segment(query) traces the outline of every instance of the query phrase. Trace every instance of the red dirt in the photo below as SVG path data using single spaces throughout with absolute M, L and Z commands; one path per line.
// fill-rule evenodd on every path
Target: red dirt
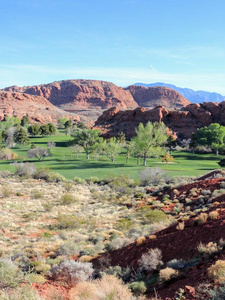
M 38 291 L 39 295 L 45 298 L 46 299 L 53 299 L 54 295 L 55 297 L 56 298 L 59 294 L 64 300 L 68 300 L 70 299 L 69 294 L 69 289 L 63 286 L 57 285 L 50 281 L 47 281 L 47 282 L 40 284 L 37 283 L 33 284 L 33 287 Z

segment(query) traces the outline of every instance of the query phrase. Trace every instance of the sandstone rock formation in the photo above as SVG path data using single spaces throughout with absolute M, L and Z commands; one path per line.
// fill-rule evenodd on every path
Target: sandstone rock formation
M 49 100 L 53 104 L 65 110 L 74 111 L 85 109 L 107 109 L 113 106 L 116 106 L 122 109 L 127 109 L 137 107 L 137 105 L 129 91 L 124 90 L 123 88 L 119 87 L 112 83 L 103 81 L 91 80 L 65 80 L 43 85 L 33 86 L 20 88 L 15 86 L 5 89 L 9 91 L 17 91 L 33 95 L 41 96 Z
M 73 114 L 71 114 L 60 109 L 51 104 L 47 99 L 40 96 L 35 96 L 24 93 L 14 92 L 8 92 L 0 91 L 0 120 L 3 120 L 5 116 L 16 116 L 20 118 L 27 114 L 31 120 L 35 122 L 46 123 L 51 122 L 56 123 L 59 118 L 63 117 L 67 117 L 76 121 L 79 121 L 79 117 Z
M 157 86 L 155 87 L 150 87 L 138 86 L 132 85 L 127 88 L 130 92 L 134 99 L 140 107 L 141 106 L 147 108 L 152 108 L 156 106 L 160 105 L 166 108 L 180 108 L 189 104 L 191 103 L 180 94 L 174 90 L 170 88 Z
M 225 125 L 225 101 L 218 104 L 210 102 L 201 104 L 189 104 L 182 110 L 178 111 L 174 110 L 169 110 L 161 106 L 158 106 L 150 110 L 146 110 L 144 107 L 139 107 L 134 110 L 121 111 L 117 108 L 112 108 L 104 112 L 98 119 L 95 124 L 95 128 L 99 128 L 106 137 L 115 136 L 120 132 L 124 132 L 127 137 L 129 138 L 135 135 L 135 129 L 138 125 L 141 122 L 145 124 L 149 121 L 154 122 L 164 122 L 169 129 L 175 133 L 181 138 L 190 138 L 192 133 L 196 131 L 199 127 L 207 126 L 211 123 L 217 122 L 222 125 Z

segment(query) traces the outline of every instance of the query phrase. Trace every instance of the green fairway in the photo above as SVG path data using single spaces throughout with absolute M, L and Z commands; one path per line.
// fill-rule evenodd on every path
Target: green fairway
M 116 158 L 114 163 L 105 157 L 100 156 L 98 159 L 91 158 L 87 160 L 84 153 L 79 154 L 79 159 L 65 143 L 72 139 L 70 136 L 66 136 L 62 131 L 53 136 L 31 138 L 30 140 L 38 146 L 43 147 L 47 147 L 47 142 L 52 141 L 56 142 L 56 147 L 51 150 L 52 156 L 47 158 L 43 161 L 39 162 L 35 159 L 27 159 L 27 150 L 31 148 L 28 146 L 12 149 L 19 155 L 18 162 L 33 162 L 37 167 L 42 166 L 49 167 L 52 171 L 60 173 L 68 179 L 72 179 L 76 176 L 83 178 L 87 178 L 92 176 L 103 177 L 105 176 L 125 174 L 133 178 L 137 178 L 139 172 L 146 167 L 136 164 L 136 158 L 131 158 L 126 165 L 126 158 L 125 154 L 121 154 Z M 175 159 L 175 163 L 168 164 L 162 163 L 160 158 L 149 158 L 147 161 L 147 167 L 158 167 L 164 169 L 171 176 L 198 176 L 206 173 L 214 169 L 220 168 L 217 163 L 221 157 L 214 154 L 193 154 L 185 152 L 173 152 L 172 154 Z M 0 170 L 7 170 L 14 171 L 15 167 L 10 165 L 11 161 L 0 161 Z

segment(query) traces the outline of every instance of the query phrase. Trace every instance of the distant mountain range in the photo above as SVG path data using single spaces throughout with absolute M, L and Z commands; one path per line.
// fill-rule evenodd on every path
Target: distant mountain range
M 160 82 L 156 82 L 156 83 L 147 84 L 143 83 L 135 83 L 134 85 L 138 86 L 151 87 L 157 86 L 166 87 L 173 89 L 179 93 L 191 102 L 193 103 L 212 102 L 220 102 L 225 101 L 225 97 L 218 93 L 202 91 L 195 91 L 191 89 L 178 87 L 174 85 Z

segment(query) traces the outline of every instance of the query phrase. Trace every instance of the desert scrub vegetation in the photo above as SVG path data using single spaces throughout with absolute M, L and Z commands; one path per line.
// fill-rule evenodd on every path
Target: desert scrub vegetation
M 225 277 L 225 261 L 223 260 L 217 260 L 215 264 L 208 268 L 208 273 L 209 277 L 213 279 L 216 282 L 214 283 L 222 284 L 224 283 Z

